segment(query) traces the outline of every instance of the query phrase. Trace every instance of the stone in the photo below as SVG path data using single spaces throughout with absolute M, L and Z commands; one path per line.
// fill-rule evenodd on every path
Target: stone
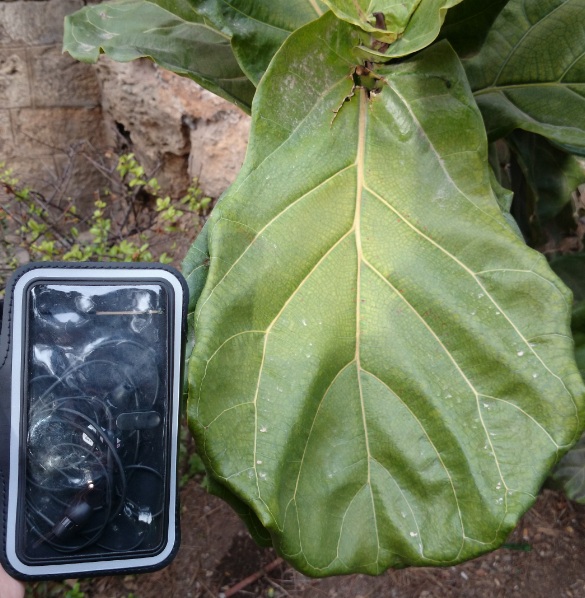
M 81 154 L 87 153 L 97 159 L 107 148 L 114 153 L 134 152 L 149 176 L 156 176 L 161 186 L 161 193 L 179 197 L 190 187 L 192 177 L 197 177 L 204 194 L 218 197 L 233 181 L 244 158 L 250 123 L 249 117 L 234 106 L 203 89 L 191 80 L 158 68 L 147 58 L 120 65 L 102 56 L 96 66 L 79 63 L 61 52 L 64 17 L 94 0 L 0 0 L 0 160 L 13 168 L 24 184 L 47 195 L 60 194 L 83 198 L 91 206 L 95 193 L 107 183 Z
M 206 194 L 213 197 L 219 197 L 235 179 L 240 169 L 246 152 L 250 123 L 249 118 L 243 118 L 234 111 L 218 111 L 211 120 L 198 124 L 191 132 L 191 149 L 189 161 L 189 173 L 192 178 L 197 178 L 199 184 Z
M 156 67 L 151 61 L 144 59 L 124 64 L 114 62 L 101 56 L 97 69 L 102 91 L 102 106 L 109 122 L 110 130 L 117 131 L 120 145 L 134 152 L 147 171 L 155 174 L 165 192 L 175 196 L 182 195 L 189 185 L 192 176 L 197 176 L 204 194 L 214 197 L 219 196 L 233 181 L 241 165 L 245 152 L 250 120 L 248 116 L 235 106 L 203 89 L 193 81 Z
M 38 191 L 47 197 L 51 197 L 55 191 L 58 183 L 57 181 L 55 163 L 52 155 L 46 155 L 33 158 L 29 158 L 21 156 L 16 160 L 10 160 L 8 164 L 13 170 L 13 176 L 18 180 L 20 185 Z
M 9 4 L 0 0 L 0 160 L 12 169 L 23 185 L 32 188 L 48 197 L 71 195 L 81 200 L 93 201 L 95 191 L 104 186 L 105 180 L 81 154 L 87 150 L 94 155 L 106 149 L 107 142 L 100 105 L 100 91 L 94 68 L 61 53 L 64 17 L 87 5 L 87 0 L 49 0 L 27 1 L 17 0 Z
M 78 10 L 84 6 L 83 0 L 50 0 L 46 2 L 26 2 L 21 0 L 16 2 L 0 2 L 0 47 L 34 45 L 62 44 L 63 32 L 63 21 L 66 16 Z
M 12 134 L 10 115 L 10 111 L 7 109 L 0 109 L 0 162 L 5 161 L 9 155 L 13 152 L 14 146 L 14 142 Z
M 94 108 L 25 108 L 12 111 L 12 123 L 19 154 L 24 156 L 47 155 L 52 155 L 56 153 L 65 153 L 75 144 L 82 141 L 88 142 L 97 147 L 102 146 L 104 141 L 104 133 L 102 125 L 102 112 L 100 107 Z
M 26 49 L 0 49 L 0 105 L 4 108 L 10 108 L 28 106 L 31 104 L 31 98 L 27 66 Z
M 100 91 L 94 68 L 89 65 L 77 61 L 67 54 L 63 54 L 59 46 L 42 46 L 28 49 L 28 55 L 32 79 L 31 84 L 34 107 L 95 107 L 100 105 Z

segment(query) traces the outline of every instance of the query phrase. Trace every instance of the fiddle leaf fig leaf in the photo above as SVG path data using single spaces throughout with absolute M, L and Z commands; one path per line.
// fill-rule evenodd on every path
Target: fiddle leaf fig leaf
M 574 300 L 577 305 L 585 301 L 585 253 L 578 253 L 576 254 L 568 254 L 554 259 L 551 263 L 551 267 L 555 272 L 572 291 Z M 583 331 L 585 333 L 585 325 Z
M 527 247 L 506 223 L 492 187 L 483 124 L 457 55 L 447 43 L 438 43 L 402 63 L 368 69 L 354 63 L 355 28 L 329 13 L 291 34 L 272 61 L 255 95 L 250 147 L 242 173 L 214 211 L 208 227 L 209 272 L 194 315 L 197 342 L 190 361 L 188 415 L 212 482 L 250 508 L 280 554 L 305 573 L 318 576 L 356 572 L 378 574 L 389 566 L 453 564 L 499 546 L 533 500 L 548 470 L 582 431 L 584 388 L 574 361 L 569 329 L 570 295 L 539 254 Z
M 261 524 L 253 510 L 245 503 L 232 493 L 224 486 L 216 482 L 212 476 L 207 475 L 204 483 L 208 492 L 220 498 L 229 504 L 246 525 L 251 535 L 258 545 L 268 547 L 272 545 L 272 541 L 270 536 L 266 529 Z
M 585 503 L 585 437 L 582 437 L 578 442 L 562 459 L 551 475 L 550 481 L 553 487 L 563 490 L 569 499 L 581 503 Z
M 575 301 L 572 318 L 572 332 L 575 345 L 575 352 L 576 360 L 581 376 L 585 378 L 585 254 L 580 253 L 572 255 L 568 254 L 555 259 L 551 263 L 552 268 L 573 291 Z M 564 456 L 551 475 L 552 485 L 562 489 L 570 499 L 585 505 L 585 434 L 574 447 Z
M 207 242 L 208 226 L 208 221 L 207 221 L 189 250 L 183 261 L 182 270 L 184 276 L 188 287 L 189 294 L 187 320 L 187 337 L 185 345 L 185 354 L 184 361 L 183 380 L 188 380 L 189 362 L 195 343 L 194 313 L 197 301 L 204 287 L 206 281 L 209 264 L 209 258 Z M 185 384 L 183 390 L 183 398 L 187 399 L 188 385 Z
M 537 2 L 522 0 L 510 0 L 495 21 L 479 53 L 464 63 L 477 102 L 483 114 L 488 134 L 493 139 L 504 136 L 516 127 L 542 135 L 557 143 L 569 146 L 573 152 L 585 152 L 585 15 L 582 0 L 541 0 Z
M 479 50 L 485 39 L 493 22 L 509 0 L 465 0 L 448 11 L 438 39 L 447 39 L 456 51 L 460 57 L 470 55 Z
M 233 50 L 243 70 L 256 86 L 273 56 L 290 33 L 305 24 L 317 18 L 326 12 L 327 6 L 320 0 L 238 0 L 193 0 L 198 13 L 211 21 L 215 26 L 231 37 Z
M 415 52 L 431 44 L 438 35 L 448 9 L 462 2 L 462 0 L 408 0 L 400 2 L 393 0 L 324 0 L 339 18 L 357 26 L 369 34 L 360 47 L 361 52 L 370 60 L 381 62 L 388 58 L 405 56 Z M 374 44 L 370 38 L 374 38 Z
M 585 181 L 585 164 L 576 157 L 563 151 L 550 143 L 544 137 L 518 130 L 509 135 L 507 140 L 523 173 L 531 198 L 535 205 L 539 221 L 544 223 L 553 218 L 570 202 L 572 193 Z
M 575 352 L 576 362 L 581 375 L 585 380 L 585 300 L 581 300 L 580 302 L 576 303 L 573 310 L 572 325 L 573 338 L 575 343 Z M 584 258 L 583 253 L 580 257 Z
M 255 87 L 243 73 L 232 51 L 229 36 L 211 28 L 204 18 L 199 16 L 187 0 L 118 0 L 84 8 L 65 19 L 64 50 L 80 61 L 95 63 L 102 52 L 117 61 L 125 62 L 142 57 L 149 57 L 161 66 L 181 75 L 187 76 L 214 93 L 234 103 L 248 112 L 255 92 Z

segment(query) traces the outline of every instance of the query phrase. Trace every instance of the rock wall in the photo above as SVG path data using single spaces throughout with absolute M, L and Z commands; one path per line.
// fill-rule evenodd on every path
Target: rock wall
M 79 63 L 61 52 L 64 17 L 88 3 L 83 0 L 0 0 L 0 161 L 12 167 L 24 183 L 47 194 L 59 194 L 90 198 L 105 182 L 101 175 L 83 156 L 83 152 L 133 151 L 149 173 L 154 173 L 166 192 L 178 195 L 186 189 L 192 177 L 198 177 L 203 191 L 216 198 L 232 182 L 243 160 L 249 129 L 249 118 L 238 109 L 203 89 L 191 81 L 160 69 L 147 59 L 121 65 L 102 56 L 96 66 Z
M 101 56 L 97 66 L 97 74 L 102 88 L 102 105 L 109 131 L 116 131 L 118 143 L 131 149 L 149 172 L 155 172 L 161 185 L 176 195 L 186 188 L 193 177 L 197 177 L 204 193 L 217 198 L 234 179 L 243 161 L 249 132 L 250 120 L 241 110 L 197 85 L 192 81 L 156 67 L 150 60 L 144 59 L 126 63 L 117 63 Z
M 84 6 L 83 0 L 62 0 L 0 2 L 0 161 L 12 167 L 23 182 L 48 194 L 70 194 L 91 195 L 103 180 L 73 149 L 88 144 L 102 149 L 107 143 L 107 134 L 103 126 L 99 85 L 94 70 L 61 53 L 64 16 Z

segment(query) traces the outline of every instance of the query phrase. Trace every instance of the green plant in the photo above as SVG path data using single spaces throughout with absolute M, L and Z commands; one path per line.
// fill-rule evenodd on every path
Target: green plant
M 75 582 L 71 588 L 67 591 L 65 592 L 64 597 L 67 598 L 85 598 L 85 593 L 81 590 L 79 582 Z
M 206 214 L 211 200 L 203 195 L 195 179 L 182 198 L 160 197 L 160 186 L 156 178 L 148 176 L 133 154 L 124 154 L 117 159 L 114 169 L 120 177 L 116 180 L 106 168 L 102 171 L 111 179 L 111 187 L 104 189 L 94 202 L 94 209 L 84 216 L 72 197 L 59 202 L 23 185 L 6 164 L 0 163 L 0 187 L 7 197 L 0 207 L 0 228 L 4 233 L 0 239 L 0 260 L 3 264 L 0 274 L 0 283 L 19 264 L 15 256 L 17 247 L 26 253 L 26 258 L 35 261 L 58 260 L 81 261 L 152 261 L 156 258 L 159 262 L 170 263 L 173 259 L 167 252 L 156 251 L 152 237 L 161 230 L 170 233 L 184 233 L 184 225 L 178 221 L 187 212 L 198 218 Z
M 179 478 L 179 488 L 182 489 L 190 480 L 194 479 L 197 475 L 205 473 L 205 467 L 200 457 L 194 449 L 192 436 L 190 434 L 186 422 L 183 422 L 180 429 L 179 456 L 178 464 Z
M 379 573 L 390 566 L 454 564 L 498 547 L 533 500 L 549 470 L 578 439 L 584 424 L 584 385 L 576 365 L 570 329 L 571 295 L 535 247 L 553 256 L 566 250 L 569 236 L 580 250 L 579 213 L 568 211 L 570 191 L 585 179 L 579 155 L 585 155 L 585 15 L 579 0 L 302 0 L 298 2 L 231 0 L 120 0 L 81 10 L 66 21 L 65 49 L 80 60 L 95 60 L 101 51 L 120 61 L 146 55 L 252 112 L 249 152 L 238 178 L 218 204 L 183 265 L 190 285 L 191 339 L 197 338 L 189 363 L 189 419 L 207 469 L 207 486 L 235 507 L 259 541 L 271 544 L 293 565 L 307 574 Z

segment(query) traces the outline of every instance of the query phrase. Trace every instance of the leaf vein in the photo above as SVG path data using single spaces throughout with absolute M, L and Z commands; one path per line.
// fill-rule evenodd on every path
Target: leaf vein
M 533 354 L 550 375 L 558 380 L 574 406 L 576 420 L 579 425 L 580 419 L 578 409 L 575 400 L 563 380 L 548 367 L 534 349 L 505 311 L 492 296 L 487 289 L 482 283 L 477 274 L 451 253 L 435 241 L 425 234 L 412 223 L 400 212 L 383 198 L 375 192 L 368 188 L 370 193 L 386 206 L 407 224 L 412 230 L 438 249 L 457 264 L 468 274 L 473 278 L 479 287 L 494 306 L 501 313 L 525 346 L 529 352 Z

